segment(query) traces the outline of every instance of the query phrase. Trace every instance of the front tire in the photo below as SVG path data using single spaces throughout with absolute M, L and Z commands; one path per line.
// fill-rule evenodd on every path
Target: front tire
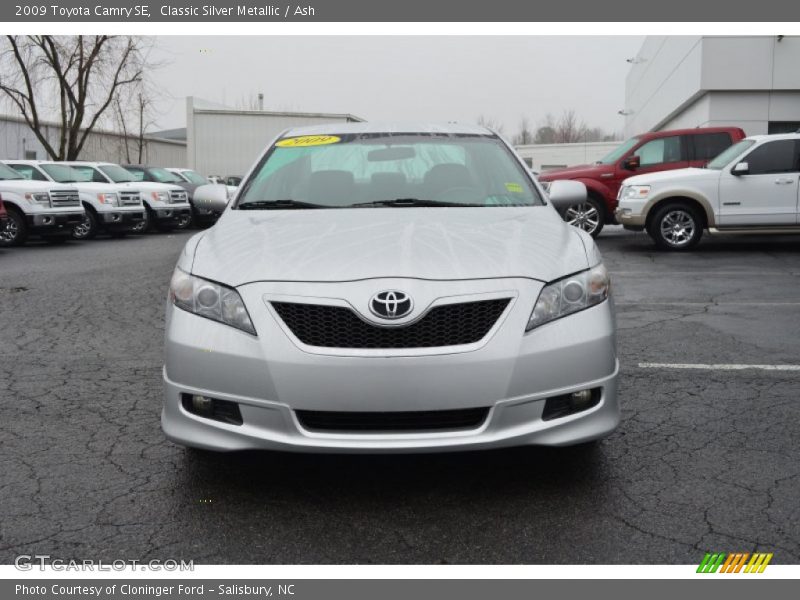
M 698 244 L 702 236 L 704 227 L 702 218 L 697 209 L 687 204 L 672 202 L 658 208 L 648 226 L 648 232 L 658 248 L 671 251 L 687 251 Z
M 564 219 L 567 223 L 588 233 L 594 238 L 598 236 L 604 227 L 605 217 L 605 211 L 602 203 L 592 196 L 588 196 L 585 202 L 573 205 L 567 208 L 564 214 Z
M 150 224 L 151 217 L 149 207 L 148 209 L 145 205 L 143 213 L 143 219 L 135 224 L 130 230 L 130 233 L 135 234 L 143 234 L 147 232 L 149 228 Z
M 28 238 L 28 231 L 24 216 L 14 208 L 7 205 L 7 215 L 8 219 L 5 228 L 0 233 L 0 247 L 22 246 Z
M 180 230 L 184 230 L 189 228 L 192 224 L 193 218 L 192 220 L 192 215 L 191 211 L 183 214 L 179 217 L 175 226 L 175 229 Z
M 77 240 L 85 240 L 92 239 L 98 234 L 98 221 L 97 217 L 91 208 L 85 207 L 85 216 L 83 222 L 75 226 L 72 231 L 72 237 Z

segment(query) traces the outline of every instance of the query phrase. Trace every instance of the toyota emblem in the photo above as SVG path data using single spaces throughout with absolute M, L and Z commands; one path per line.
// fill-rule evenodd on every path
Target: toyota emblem
M 372 297 L 369 304 L 370 309 L 373 314 L 384 319 L 398 319 L 410 314 L 413 308 L 413 303 L 410 296 L 404 292 L 396 290 L 387 290 L 379 292 Z

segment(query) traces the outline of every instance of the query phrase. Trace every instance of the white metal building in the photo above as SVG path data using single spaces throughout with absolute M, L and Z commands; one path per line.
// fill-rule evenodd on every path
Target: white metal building
M 742 127 L 748 135 L 790 132 L 800 129 L 800 36 L 651 36 L 646 38 L 637 55 L 631 59 L 632 66 L 626 80 L 625 129 L 626 137 L 645 131 L 727 125 Z
M 0 159 L 34 159 L 45 160 L 49 157 L 43 146 L 21 116 L 0 115 Z M 87 139 L 81 154 L 81 160 L 118 162 L 138 162 L 138 140 L 132 137 L 127 138 L 121 134 L 112 132 L 95 130 Z M 181 165 L 186 163 L 186 142 L 146 136 L 143 148 L 143 162 L 162 165 Z M 45 123 L 44 128 L 45 136 L 51 146 L 57 146 L 60 134 L 60 126 L 55 123 Z
M 238 110 L 187 97 L 187 128 L 186 132 L 187 154 L 187 166 L 205 175 L 243 175 L 252 165 L 270 141 L 283 130 L 290 127 L 305 126 L 336 122 L 356 122 L 364 120 L 349 114 L 306 113 L 294 112 L 277 112 L 257 110 Z
M 516 146 L 517 152 L 534 171 L 545 171 L 549 169 L 566 167 L 581 164 L 592 163 L 602 158 L 619 145 L 620 141 L 605 142 L 572 143 L 558 144 L 537 144 Z

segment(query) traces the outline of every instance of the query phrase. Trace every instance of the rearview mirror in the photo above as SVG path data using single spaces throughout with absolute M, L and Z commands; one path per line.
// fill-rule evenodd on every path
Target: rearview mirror
M 229 197 L 227 187 L 221 184 L 208 184 L 197 187 L 193 196 L 193 200 L 196 207 L 216 212 L 220 212 L 224 211 L 228 204 Z
M 749 173 L 749 164 L 746 162 L 738 162 L 731 170 L 731 174 L 737 176 L 745 175 Z
M 583 183 L 569 180 L 555 180 L 550 185 L 548 195 L 551 203 L 554 207 L 562 216 L 569 207 L 586 202 L 587 198 L 587 188 Z
M 413 158 L 416 154 L 414 148 L 409 146 L 400 146 L 396 147 L 391 147 L 373 150 L 367 153 L 367 160 L 370 162 L 386 161 L 403 160 Z
M 627 158 L 623 163 L 623 168 L 630 170 L 635 170 L 639 168 L 641 163 L 639 162 L 641 161 L 640 156 L 634 155 Z

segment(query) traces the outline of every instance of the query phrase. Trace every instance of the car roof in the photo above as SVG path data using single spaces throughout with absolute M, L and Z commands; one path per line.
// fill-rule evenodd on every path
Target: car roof
M 496 135 L 484 126 L 454 123 L 397 122 L 353 122 L 351 123 L 332 123 L 317 125 L 291 128 L 285 132 L 282 137 L 309 135 L 365 134 L 382 134 L 421 133 L 447 135 Z
M 640 134 L 633 136 L 642 139 L 647 139 L 673 136 L 676 135 L 694 135 L 712 133 L 717 133 L 740 132 L 744 135 L 743 129 L 736 127 L 699 127 L 697 128 L 691 128 L 667 130 L 653 131 Z
M 796 133 L 774 134 L 767 134 L 748 136 L 747 139 L 756 140 L 754 141 L 779 140 L 787 139 L 790 140 L 796 140 L 800 139 L 800 133 L 794 132 Z

